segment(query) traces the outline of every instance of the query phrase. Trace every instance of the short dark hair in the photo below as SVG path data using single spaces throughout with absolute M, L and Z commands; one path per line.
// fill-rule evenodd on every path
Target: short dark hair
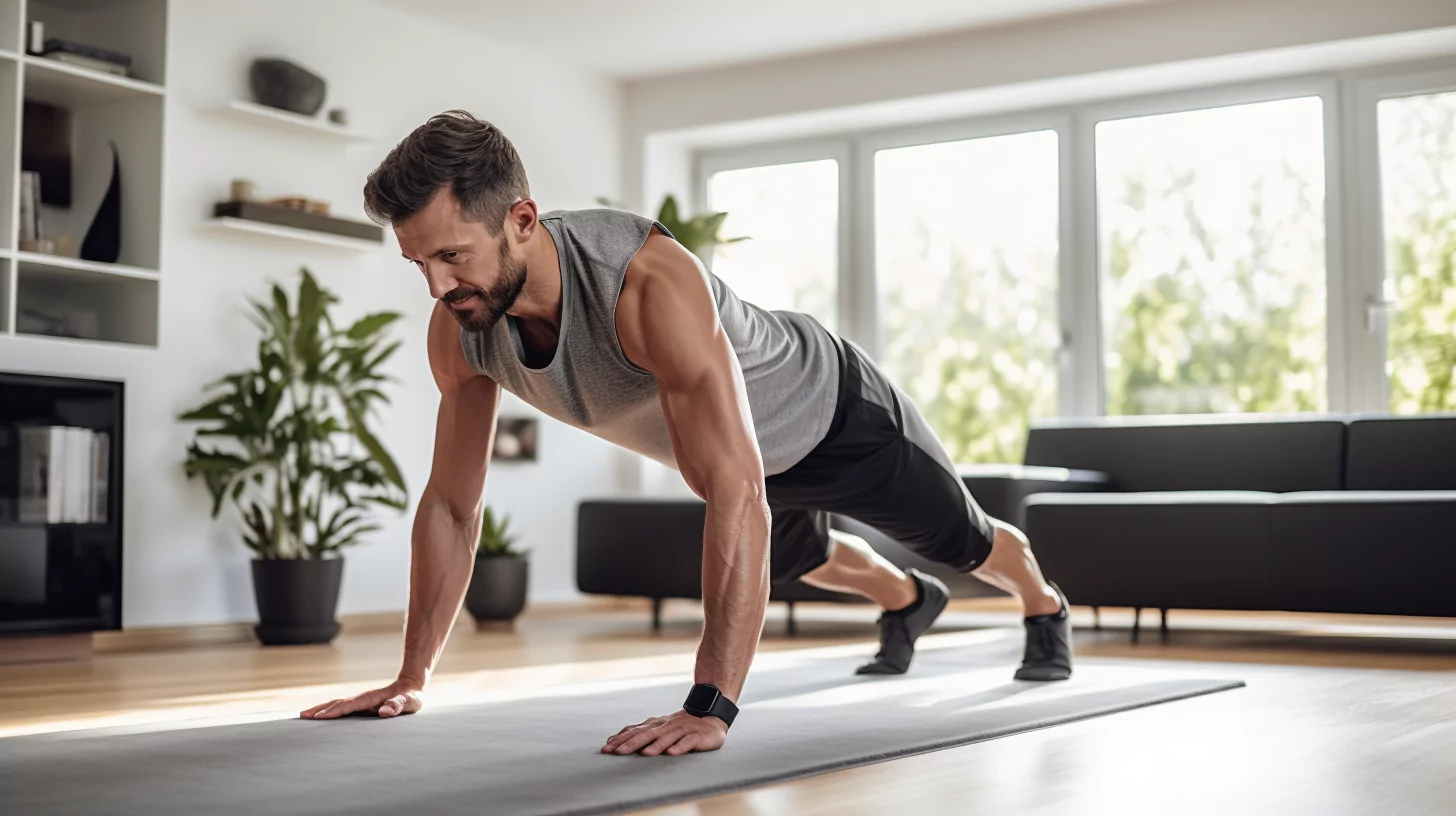
M 450 110 L 432 117 L 401 141 L 369 176 L 364 187 L 365 211 L 371 219 L 383 225 L 400 224 L 422 210 L 442 187 L 448 185 L 466 218 L 484 223 L 491 235 L 499 235 L 509 207 L 530 196 L 525 168 L 511 142 L 499 128 L 463 110 Z

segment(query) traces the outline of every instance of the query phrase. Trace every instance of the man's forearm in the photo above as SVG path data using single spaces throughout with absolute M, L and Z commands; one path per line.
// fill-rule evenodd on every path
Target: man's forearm
M 426 685 L 443 649 L 468 587 L 474 561 L 476 534 L 479 522 L 479 507 L 463 520 L 451 513 L 448 501 L 427 487 L 421 498 L 412 533 L 410 588 L 403 657 L 399 678 L 413 682 L 422 688 Z
M 726 696 L 735 701 L 739 699 L 760 638 L 769 591 L 769 509 L 762 499 L 761 486 L 758 494 L 719 496 L 709 493 L 705 529 L 703 579 L 705 626 L 697 657 L 695 682 L 712 683 Z

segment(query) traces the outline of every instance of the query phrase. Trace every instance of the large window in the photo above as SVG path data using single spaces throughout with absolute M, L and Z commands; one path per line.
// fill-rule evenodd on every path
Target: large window
M 1029 419 L 1054 415 L 1057 395 L 1058 141 L 1055 131 L 1035 132 L 883 150 L 875 153 L 875 237 L 882 366 L 918 405 L 958 462 L 1004 462 L 1021 460 Z
M 1311 97 L 1100 122 L 1095 134 L 1106 413 L 1149 414 L 1318 411 L 1327 408 L 1323 114 L 1321 98 Z
M 973 119 L 858 132 L 700 155 L 700 198 L 731 212 L 727 233 L 752 235 L 756 240 L 722 248 L 715 270 L 764 306 L 809 310 L 866 348 L 920 407 L 956 459 L 965 463 L 1020 460 L 1029 423 L 1051 416 L 1456 411 L 1456 56 L 1410 64 L 1187 90 Z
M 727 237 L 746 237 L 750 240 L 718 246 L 713 252 L 712 268 L 742 299 L 767 309 L 807 312 L 832 330 L 837 327 L 839 206 L 839 162 L 828 159 L 720 171 L 710 175 L 707 184 L 707 205 L 714 211 L 728 212 L 721 234 Z
M 1380 100 L 1378 114 L 1386 285 L 1392 311 L 1388 325 L 1386 373 L 1389 379 L 1389 409 L 1396 414 L 1456 410 L 1456 243 L 1456 92 Z

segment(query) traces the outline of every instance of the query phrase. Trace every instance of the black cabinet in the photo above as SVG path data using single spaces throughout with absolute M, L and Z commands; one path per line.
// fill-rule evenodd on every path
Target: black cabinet
M 121 628 L 122 472 L 124 386 L 116 382 L 0 372 L 0 634 L 81 632 Z

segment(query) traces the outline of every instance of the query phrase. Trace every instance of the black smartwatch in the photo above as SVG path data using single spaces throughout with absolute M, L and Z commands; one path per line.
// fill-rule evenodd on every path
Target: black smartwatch
M 698 683 L 693 686 L 683 706 L 686 712 L 699 718 L 711 716 L 720 718 L 727 726 L 731 726 L 738 712 L 738 707 L 724 695 L 714 684 Z

